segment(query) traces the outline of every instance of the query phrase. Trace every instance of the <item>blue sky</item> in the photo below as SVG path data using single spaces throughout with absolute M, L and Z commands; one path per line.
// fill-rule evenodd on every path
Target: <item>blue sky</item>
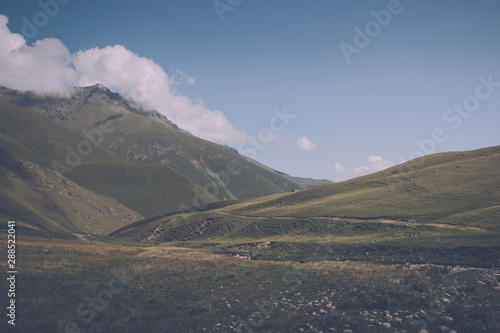
M 217 117 L 222 131 L 232 125 L 232 137 L 207 137 L 249 152 L 251 143 L 235 139 L 242 132 L 247 139 L 253 135 L 260 149 L 253 149 L 255 159 L 275 169 L 297 176 L 340 180 L 375 171 L 424 153 L 474 149 L 499 144 L 500 90 L 500 2 L 494 0 L 392 1 L 219 0 L 137 1 L 41 0 L 49 8 L 46 22 L 42 22 L 44 9 L 37 1 L 17 1 L 1 2 L 0 13 L 8 17 L 8 27 L 12 33 L 23 35 L 27 46 L 45 38 L 57 38 L 72 54 L 90 49 L 118 45 L 161 66 L 170 78 L 177 77 L 178 83 L 170 87 L 177 94 L 188 98 L 196 107 L 185 101 L 192 108 L 223 112 Z M 279 132 L 270 129 L 276 112 L 294 114 Z M 0 73 L 0 83 L 22 89 L 22 81 L 10 81 Z M 36 33 L 27 33 L 26 22 L 36 23 L 39 19 Z M 190 123 L 188 118 L 172 114 L 171 118 Z M 192 133 L 203 128 L 192 126 Z M 346 46 L 351 53 L 346 56 Z

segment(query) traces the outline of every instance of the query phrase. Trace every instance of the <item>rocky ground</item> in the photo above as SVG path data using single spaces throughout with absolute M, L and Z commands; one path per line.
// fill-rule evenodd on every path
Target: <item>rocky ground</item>
M 401 292 L 401 299 L 388 298 L 381 289 L 375 291 L 359 288 L 325 287 L 314 296 L 309 292 L 300 292 L 301 286 L 277 292 L 268 299 L 258 301 L 255 304 L 261 315 L 253 320 L 243 321 L 239 315 L 231 315 L 232 323 L 217 323 L 214 327 L 203 330 L 209 332 L 277 332 L 274 330 L 266 330 L 266 321 L 283 320 L 287 317 L 293 317 L 298 323 L 293 331 L 322 333 L 333 332 L 351 333 L 362 332 L 392 332 L 397 333 L 416 332 L 420 333 L 441 332 L 497 332 L 500 328 L 498 321 L 491 321 L 500 314 L 500 285 L 498 281 L 500 270 L 468 268 L 464 267 L 446 267 L 442 266 L 438 268 L 448 270 L 441 283 L 432 286 L 430 290 L 410 295 Z M 418 270 L 438 267 L 434 265 L 405 265 L 393 268 L 407 270 Z M 225 302 L 229 310 L 241 301 L 235 299 L 226 298 Z M 402 286 L 405 282 L 398 279 L 391 279 L 389 283 Z M 412 296 L 420 298 L 410 302 Z M 386 307 L 380 307 L 380 303 L 385 303 Z M 407 307 L 396 307 L 404 303 Z

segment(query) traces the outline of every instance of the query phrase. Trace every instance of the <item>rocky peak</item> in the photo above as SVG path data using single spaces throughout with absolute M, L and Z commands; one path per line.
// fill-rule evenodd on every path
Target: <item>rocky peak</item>
M 74 87 L 71 91 L 70 97 L 60 97 L 45 95 L 39 95 L 30 91 L 21 91 L 7 88 L 0 86 L 0 98 L 8 102 L 19 106 L 31 108 L 36 111 L 53 119 L 63 121 L 67 118 L 69 113 L 76 111 L 85 105 L 90 104 L 96 104 L 103 108 L 106 104 L 120 107 L 130 112 L 138 114 L 162 123 L 176 130 L 181 130 L 177 125 L 170 121 L 167 117 L 156 110 L 145 110 L 139 107 L 127 99 L 119 93 L 113 92 L 108 88 L 100 83 L 84 87 Z

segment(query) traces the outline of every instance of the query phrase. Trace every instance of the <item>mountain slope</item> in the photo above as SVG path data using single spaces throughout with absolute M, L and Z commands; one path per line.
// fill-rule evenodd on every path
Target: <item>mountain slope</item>
M 173 246 L 200 248 L 213 253 L 224 254 L 246 259 L 289 261 L 359 261 L 388 264 L 431 264 L 455 266 L 498 267 L 500 252 L 500 146 L 467 152 L 436 154 L 412 161 L 384 171 L 340 183 L 325 185 L 305 190 L 242 201 L 209 211 L 165 216 L 133 223 L 113 233 L 112 237 L 145 242 L 168 243 Z
M 500 205 L 500 146 L 467 152 L 434 154 L 386 170 L 344 182 L 320 186 L 310 189 L 248 200 L 208 212 L 175 217 L 159 218 L 147 224 L 138 223 L 130 225 L 120 236 L 129 237 L 150 237 L 154 230 L 155 239 L 174 240 L 201 239 L 198 237 L 245 238 L 275 237 L 279 235 L 307 235 L 324 236 L 336 233 L 351 235 L 357 230 L 361 232 L 375 232 L 394 228 L 398 233 L 405 228 L 425 228 L 438 225 L 445 227 L 449 226 L 457 230 L 461 228 L 500 231 Z
M 102 147 L 107 149 L 124 161 L 148 164 L 159 164 L 168 166 L 178 171 L 198 184 L 220 199 L 239 199 L 284 192 L 301 188 L 297 184 L 271 170 L 250 162 L 246 158 L 223 146 L 195 137 L 177 127 L 155 111 L 145 111 L 134 108 L 119 95 L 100 85 L 95 85 L 90 87 L 76 88 L 71 96 L 66 98 L 41 97 L 32 93 L 15 91 L 4 88 L 0 89 L 0 98 L 15 104 L 25 106 L 46 116 L 77 133 L 90 133 L 91 137 Z M 100 130 L 103 125 L 106 129 Z
M 273 170 L 277 173 L 283 176 L 302 187 L 304 189 L 310 188 L 314 187 L 333 183 L 332 181 L 325 179 L 317 179 L 298 177 L 291 176 L 285 173 L 279 171 Z
M 453 215 L 496 206 L 500 201 L 500 146 L 471 151 L 443 153 L 426 156 L 373 174 L 342 182 L 318 187 L 281 196 L 277 198 L 247 207 L 237 209 L 238 212 L 258 216 L 285 216 L 308 217 L 315 216 L 372 218 L 385 217 L 404 219 L 417 219 L 422 222 L 439 220 Z
M 32 162 L 21 159 L 0 147 L 0 181 L 2 185 L 2 191 L 0 191 L 0 215 L 3 220 L 14 220 L 20 225 L 42 230 L 69 232 L 86 232 L 100 234 L 105 234 L 111 231 L 129 224 L 143 217 L 111 198 L 91 192 L 69 180 L 56 174 L 53 170 L 42 167 Z
M 213 202 L 218 200 L 179 172 L 167 166 L 125 162 L 99 145 L 91 143 L 91 139 L 78 134 L 33 111 L 0 101 L 0 148 L 21 159 L 32 162 L 42 167 L 53 169 L 82 187 L 97 193 L 112 197 L 139 214 L 147 217 L 171 211 L 178 211 L 180 207 L 190 207 L 202 202 Z M 193 203 L 195 197 L 198 201 Z
M 13 105 L 0 100 L 0 133 L 10 137 L 22 145 L 28 150 L 40 157 L 51 160 L 64 161 L 70 156 L 69 160 L 76 163 L 76 157 L 78 148 L 88 148 L 88 146 L 80 143 L 86 141 L 85 138 L 59 125 L 46 117 L 40 115 L 34 111 Z M 110 161 L 121 161 L 118 157 L 98 146 L 94 145 L 90 147 L 90 153 L 85 156 L 85 162 Z

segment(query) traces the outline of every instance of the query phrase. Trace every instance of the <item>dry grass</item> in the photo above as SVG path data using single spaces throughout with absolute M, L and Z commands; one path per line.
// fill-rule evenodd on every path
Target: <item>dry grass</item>
M 397 329 L 414 330 L 410 320 L 405 317 L 426 308 L 443 287 L 443 279 L 452 269 L 433 266 L 383 265 L 360 262 L 314 262 L 300 263 L 292 261 L 241 260 L 222 254 L 211 253 L 205 248 L 196 249 L 179 246 L 124 243 L 111 243 L 96 241 L 50 239 L 33 237 L 21 237 L 19 244 L 20 257 L 19 270 L 19 307 L 23 312 L 17 328 L 19 332 L 44 332 L 61 331 L 68 321 L 74 321 L 84 330 L 90 332 L 236 332 L 239 326 L 236 317 L 248 323 L 251 313 L 266 311 L 265 321 L 253 328 L 255 332 L 295 332 L 302 328 L 306 332 L 328 331 L 330 327 L 341 331 L 347 327 L 356 332 L 374 332 L 370 318 L 384 323 L 385 310 L 404 319 Z M 478 303 L 483 302 L 481 321 L 494 332 L 498 324 L 492 311 L 499 303 L 495 289 L 477 289 L 473 298 L 464 297 L 466 304 L 458 303 L 461 307 L 449 306 L 446 313 L 456 318 L 453 329 L 469 328 L 476 323 L 466 320 Z M 123 271 L 133 277 L 127 288 L 118 294 L 88 323 L 77 311 L 78 306 L 97 296 L 114 276 L 112 271 Z M 431 323 L 433 329 L 437 329 L 437 323 Z M 2 239 L 0 247 L 6 246 Z

